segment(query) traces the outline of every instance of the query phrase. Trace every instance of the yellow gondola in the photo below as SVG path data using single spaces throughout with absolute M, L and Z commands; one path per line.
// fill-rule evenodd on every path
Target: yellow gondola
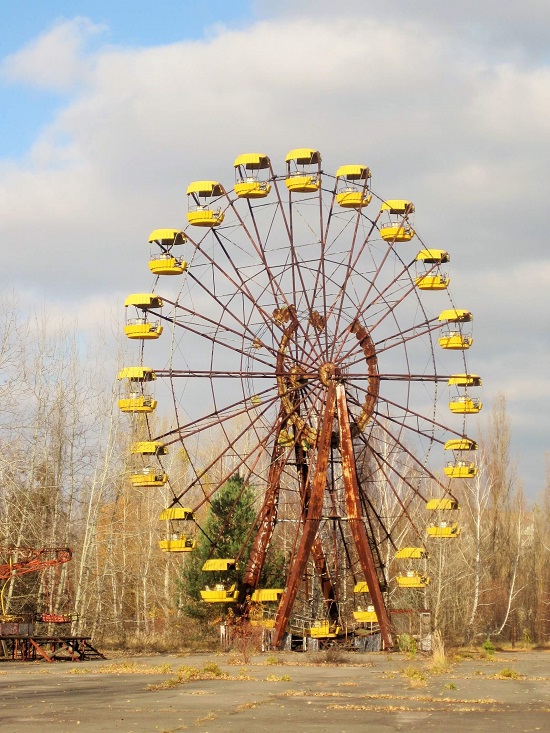
M 128 367 L 124 368 L 118 372 L 117 377 L 118 380 L 128 379 L 128 380 L 142 383 L 152 381 L 156 379 L 156 375 L 150 367 L 137 366 L 135 367 Z
M 160 549 L 165 552 L 190 552 L 196 549 L 197 543 L 195 537 L 189 535 L 187 531 L 182 531 L 182 528 L 188 526 L 188 522 L 194 522 L 194 513 L 191 508 L 178 506 L 165 509 L 159 516 L 159 520 L 169 522 L 169 528 L 162 539 L 158 542 Z
M 368 184 L 371 177 L 370 169 L 366 166 L 358 165 L 344 165 L 339 167 L 336 173 L 337 185 L 343 184 L 337 191 L 336 200 L 339 205 L 344 208 L 352 208 L 356 209 L 368 206 L 372 199 L 372 195 L 368 189 Z
M 194 512 L 191 508 L 185 507 L 177 506 L 175 507 L 171 507 L 163 510 L 159 516 L 159 521 L 171 521 L 175 520 L 190 521 L 194 521 L 195 517 Z
M 444 349 L 459 350 L 469 349 L 473 342 L 472 334 L 460 328 L 450 327 L 442 332 L 438 340 L 440 347 Z M 438 318 L 439 321 L 445 321 L 449 324 L 457 323 L 462 324 L 472 323 L 473 317 L 471 312 L 464 309 L 449 309 L 441 312 Z
M 341 633 L 341 627 L 326 621 L 315 621 L 308 630 L 309 636 L 319 639 L 335 638 Z
M 201 599 L 210 603 L 231 603 L 237 600 L 238 596 L 238 591 L 235 584 L 227 588 L 223 582 L 218 582 L 211 588 L 208 584 L 201 592 Z M 226 572 L 237 568 L 236 560 L 232 558 L 212 558 L 203 563 L 202 570 L 208 572 Z
M 456 398 L 449 402 L 449 408 L 453 414 L 476 414 L 480 412 L 483 406 L 478 398 L 473 398 L 467 395 L 456 396 Z
M 448 274 L 439 272 L 439 266 L 450 262 L 450 256 L 446 251 L 434 249 L 424 249 L 419 252 L 415 259 L 417 263 L 417 270 L 421 270 L 415 279 L 416 286 L 421 290 L 444 290 L 448 288 L 450 281 Z M 420 264 L 424 267 L 419 267 Z
M 410 201 L 404 200 L 389 200 L 382 203 L 380 211 L 385 217 L 386 221 L 380 226 L 380 235 L 385 241 L 394 242 L 407 242 L 411 240 L 415 233 L 408 218 L 415 210 L 414 205 Z
M 142 310 L 159 309 L 163 307 L 163 300 L 159 295 L 152 293 L 135 293 L 127 296 L 124 302 L 124 307 L 134 306 Z
M 473 342 L 473 339 L 471 335 L 462 334 L 460 331 L 452 330 L 442 332 L 442 333 L 438 340 L 440 347 L 444 349 L 457 350 L 465 350 L 470 348 Z
M 285 181 L 288 190 L 292 192 L 309 193 L 318 191 L 321 183 L 321 156 L 318 150 L 308 148 L 292 149 L 286 156 L 287 174 Z
M 446 522 L 441 522 L 441 523 L 428 526 L 427 529 L 427 533 L 429 537 L 440 538 L 454 538 L 459 536 L 461 530 L 457 522 L 448 523 Z
M 252 593 L 251 600 L 253 602 L 261 603 L 270 602 L 277 602 L 284 591 L 284 589 L 275 589 L 265 588 L 263 589 L 257 589 Z
M 224 219 L 224 213 L 220 207 L 214 208 L 215 200 L 219 198 L 225 194 L 225 190 L 221 184 L 215 181 L 195 181 L 190 184 L 187 189 L 188 203 L 188 209 L 187 218 L 189 223 L 194 226 L 213 228 L 220 225 Z
M 471 450 L 474 451 L 478 449 L 478 444 L 474 441 L 468 438 L 464 437 L 459 439 L 452 439 L 445 442 L 444 447 L 445 450 L 462 451 L 467 451 Z
M 172 252 L 172 247 L 185 243 L 186 239 L 185 235 L 181 230 L 175 229 L 157 229 L 152 232 L 149 237 L 149 243 L 157 245 L 160 249 L 160 252 L 151 253 L 148 267 L 152 273 L 156 275 L 179 275 L 187 270 L 187 263 L 183 258 L 175 256 Z
M 170 538 L 162 539 L 158 541 L 159 548 L 164 552 L 191 552 L 196 549 L 197 545 L 196 539 L 183 535 L 175 535 Z
M 259 176 L 259 171 L 264 170 L 270 170 L 270 161 L 269 157 L 263 154 L 256 153 L 240 154 L 234 162 L 235 174 L 235 181 L 234 191 L 239 198 L 256 199 L 266 197 L 270 192 L 271 186 L 268 180 L 262 180 Z
M 428 586 L 430 582 L 430 577 L 423 575 L 417 571 L 409 571 L 404 575 L 396 576 L 396 582 L 398 587 L 407 588 L 423 588 Z
M 378 623 L 378 618 L 373 606 L 369 605 L 366 610 L 358 609 L 353 611 L 353 616 L 355 621 L 363 623 Z
M 473 321 L 473 316 L 471 312 L 467 310 L 463 309 L 449 309 L 441 312 L 437 319 L 440 321 L 446 321 L 450 323 L 469 323 Z
M 425 264 L 435 265 L 440 264 L 445 264 L 450 262 L 450 257 L 449 253 L 443 250 L 435 249 L 424 249 L 419 251 L 415 259 L 417 262 L 421 262 Z
M 424 573 L 410 567 L 410 562 L 407 570 L 396 576 L 396 582 L 398 587 L 407 588 L 421 588 L 425 587 L 429 584 L 430 580 Z M 396 552 L 395 560 L 425 560 L 429 557 L 424 547 L 404 547 Z
M 173 228 L 160 228 L 152 231 L 148 240 L 150 244 L 154 243 L 161 247 L 163 250 L 168 251 L 174 246 L 183 244 L 187 241 L 185 234 L 182 230 Z
M 238 597 L 238 591 L 235 584 L 232 584 L 229 588 L 225 588 L 224 584 L 220 583 L 213 588 L 206 586 L 206 588 L 200 591 L 201 597 L 202 600 L 209 603 L 221 603 L 225 604 L 234 603 Z
M 127 337 L 131 339 L 150 340 L 158 339 L 162 333 L 163 329 L 159 322 L 150 322 L 145 318 L 136 318 L 132 319 L 128 319 L 126 324 L 124 327 L 124 332 Z
M 361 581 L 357 583 L 356 583 L 354 587 L 354 593 L 367 593 L 369 592 L 368 585 L 366 581 Z
M 129 383 L 129 393 L 118 401 L 118 406 L 121 411 L 127 413 L 151 413 L 157 407 L 157 401 L 150 395 L 143 394 L 137 386 L 156 379 L 156 375 L 151 368 L 139 366 L 140 367 L 127 367 L 119 371 L 117 375 L 118 381 L 127 379 Z
M 456 375 L 451 375 L 448 381 L 449 386 L 468 387 L 478 387 L 482 386 L 482 382 L 481 378 L 477 375 L 471 374 L 454 374 Z
M 456 511 L 460 509 L 458 502 L 454 497 L 447 497 L 443 498 L 434 498 L 429 500 L 426 504 L 426 509 L 429 511 Z
M 131 484 L 135 487 L 160 487 L 165 485 L 168 479 L 167 474 L 161 470 L 151 467 L 146 467 L 138 472 L 132 474 L 130 477 Z
M 395 557 L 396 560 L 407 559 L 425 559 L 429 556 L 425 548 L 419 547 L 405 547 L 397 551 Z
M 181 258 L 177 258 L 168 253 L 160 253 L 150 258 L 148 265 L 151 272 L 155 275 L 179 275 L 186 271 L 188 266 L 187 262 Z
M 131 393 L 130 396 L 119 399 L 118 404 L 119 409 L 124 413 L 135 413 L 150 414 L 157 408 L 157 401 L 152 396 L 138 393 Z
M 130 451 L 132 454 L 151 455 L 161 456 L 162 455 L 166 455 L 168 452 L 166 445 L 157 441 L 143 441 L 132 444 Z
M 418 289 L 422 290 L 439 291 L 447 289 L 450 283 L 450 278 L 445 274 L 425 274 L 415 278 L 415 284 Z
M 203 565 L 202 570 L 207 572 L 212 571 L 225 571 L 236 568 L 236 560 L 228 558 L 214 558 L 206 561 Z
M 477 474 L 478 470 L 473 462 L 461 461 L 455 462 L 448 462 L 444 469 L 445 475 L 450 478 L 458 478 L 463 479 L 472 478 Z
M 162 308 L 163 302 L 161 298 L 154 294 L 138 293 L 129 295 L 124 302 L 125 309 L 133 305 L 138 310 L 143 311 L 143 315 L 137 318 L 130 319 L 126 316 L 126 324 L 124 328 L 125 334 L 131 339 L 151 340 L 159 338 L 163 329 L 160 321 L 150 322 L 146 319 L 148 310 Z

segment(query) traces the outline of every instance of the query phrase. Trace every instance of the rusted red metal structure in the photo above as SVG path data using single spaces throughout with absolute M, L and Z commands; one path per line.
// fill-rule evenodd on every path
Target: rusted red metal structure
M 73 614 L 48 613 L 32 614 L 5 614 L 1 612 L 0 617 L 0 643 L 5 659 L 26 661 L 40 659 L 50 662 L 62 659 L 77 661 L 105 658 L 91 643 L 90 637 L 68 633 L 51 634 L 36 633 L 35 622 L 52 625 L 68 624 L 77 617 Z M 72 559 L 72 549 L 65 547 L 36 548 L 17 546 L 0 547 L 0 580 L 7 581 L 2 588 L 14 578 L 32 573 L 41 572 L 68 562 Z
M 424 532 L 413 512 L 415 504 L 424 503 L 435 486 L 442 495 L 450 491 L 427 463 L 432 447 L 442 448 L 446 437 L 462 437 L 464 424 L 448 425 L 445 408 L 439 413 L 440 384 L 449 381 L 436 360 L 437 338 L 447 324 L 438 317 L 443 308 L 455 308 L 445 292 L 434 307 L 426 303 L 417 286 L 415 256 L 420 242 L 409 224 L 414 206 L 405 201 L 394 236 L 381 235 L 385 201 L 368 188 L 370 172 L 353 195 L 360 205 L 348 207 L 340 190 L 341 178 L 322 171 L 320 154 L 316 154 L 315 181 L 305 193 L 276 172 L 266 156 L 261 156 L 270 191 L 255 200 L 217 186 L 216 223 L 207 229 L 190 226 L 173 241 L 186 244 L 189 267 L 172 293 L 163 278 L 154 287 L 164 305 L 159 317 L 170 332 L 170 354 L 160 357 L 162 340 L 142 353 L 143 363 L 154 366 L 159 402 L 169 399 L 174 406 L 174 426 L 161 434 L 150 432 L 150 440 L 184 448 L 187 474 L 172 489 L 171 506 L 192 506 L 196 516 L 235 471 L 258 492 L 257 516 L 240 556 L 241 581 L 235 608 L 245 614 L 249 598 L 260 585 L 270 548 L 276 546 L 287 560 L 284 593 L 272 616 L 275 646 L 281 644 L 287 631 L 306 630 L 320 619 L 339 631 L 353 627 L 354 589 L 363 582 L 368 588 L 367 602 L 374 606 L 383 647 L 392 647 L 388 567 L 398 536 L 422 544 Z M 203 438 L 218 446 L 206 459 L 195 449 Z M 211 538 L 213 558 L 217 554 L 216 538 Z M 164 257 L 171 249 L 161 242 Z
M 0 565 L 0 580 L 9 579 L 9 578 L 39 571 L 68 562 L 72 557 L 72 550 L 69 548 L 57 548 L 59 547 L 45 548 L 15 547 L 0 547 L 0 557 L 3 561 Z

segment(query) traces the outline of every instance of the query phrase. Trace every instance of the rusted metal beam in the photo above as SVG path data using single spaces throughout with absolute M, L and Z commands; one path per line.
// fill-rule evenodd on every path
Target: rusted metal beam
M 327 613 L 331 621 L 338 621 L 339 613 L 336 591 L 330 575 L 324 550 L 319 537 L 316 537 L 312 547 L 311 553 L 325 603 Z
M 53 660 L 42 648 L 34 639 L 30 638 L 29 640 L 32 645 L 36 650 L 46 661 L 50 663 L 54 661 Z
M 336 384 L 332 382 L 328 385 L 321 430 L 317 446 L 317 458 L 315 472 L 303 531 L 297 551 L 292 561 L 288 581 L 276 617 L 273 641 L 273 646 L 278 647 L 281 643 L 294 603 L 317 533 L 322 516 L 323 503 L 326 485 L 336 398 Z
M 327 612 L 331 620 L 336 621 L 338 618 L 338 607 L 336 590 L 332 581 L 323 547 L 319 537 L 316 537 L 312 547 L 312 555 L 318 580 L 319 580 Z M 306 452 L 298 439 L 295 447 L 296 465 L 299 477 L 300 485 L 300 497 L 302 509 L 302 523 L 306 520 L 310 497 L 310 466 L 306 456 Z M 300 406 L 298 406 L 296 411 L 300 412 Z
M 49 547 L 45 548 L 13 547 L 0 547 L 0 558 L 8 561 L 0 564 L 0 579 L 4 580 L 17 576 L 40 571 L 48 567 L 56 566 L 70 561 L 72 557 L 72 550 L 68 548 Z
M 344 384 L 339 384 L 336 389 L 338 419 L 340 434 L 340 450 L 342 458 L 342 467 L 345 491 L 347 516 L 358 554 L 375 610 L 380 628 L 384 649 L 390 649 L 392 645 L 390 622 L 380 587 L 380 583 L 363 521 L 353 446 Z
M 266 492 L 258 524 L 258 528 L 239 592 L 237 607 L 244 611 L 247 597 L 257 587 L 265 561 L 268 549 L 276 522 L 277 516 L 281 474 L 285 466 L 283 459 L 284 449 L 277 441 L 284 422 L 285 414 L 281 409 L 277 423 L 277 428 L 274 435 L 274 443 L 268 477 Z

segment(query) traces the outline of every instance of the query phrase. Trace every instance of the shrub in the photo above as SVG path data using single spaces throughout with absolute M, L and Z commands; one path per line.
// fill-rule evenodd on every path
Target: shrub
M 484 643 L 483 645 L 483 649 L 485 653 L 488 657 L 490 657 L 494 656 L 495 650 L 495 648 L 491 641 L 489 637 L 488 637 Z
M 203 665 L 204 671 L 217 677 L 222 676 L 223 673 L 219 665 L 213 662 L 208 662 Z
M 399 651 L 403 652 L 408 654 L 415 655 L 417 651 L 417 642 L 415 638 L 408 634 L 404 633 L 397 636 L 398 647 Z
M 406 667 L 402 672 L 404 676 L 408 678 L 411 687 L 423 687 L 427 684 L 425 675 L 418 668 L 412 667 Z

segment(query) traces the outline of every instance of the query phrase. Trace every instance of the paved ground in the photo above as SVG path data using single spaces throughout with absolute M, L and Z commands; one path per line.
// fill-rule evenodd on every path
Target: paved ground
M 135 657 L 85 663 L 0 662 L 0 729 L 2 733 L 74 733 L 149 733 L 191 730 L 195 733 L 240 733 L 244 731 L 260 731 L 353 733 L 367 729 L 369 733 L 406 733 L 499 731 L 550 731 L 550 651 L 497 653 L 492 661 L 469 659 L 454 663 L 444 674 L 436 675 L 429 671 L 428 660 L 407 658 L 398 654 L 347 655 L 345 664 L 319 664 L 314 661 L 327 658 L 323 652 L 313 655 L 285 654 L 256 656 L 249 665 L 232 664 L 227 655 L 212 655 Z M 177 669 L 187 667 L 179 676 L 186 679 L 214 663 L 229 678 L 179 680 Z

